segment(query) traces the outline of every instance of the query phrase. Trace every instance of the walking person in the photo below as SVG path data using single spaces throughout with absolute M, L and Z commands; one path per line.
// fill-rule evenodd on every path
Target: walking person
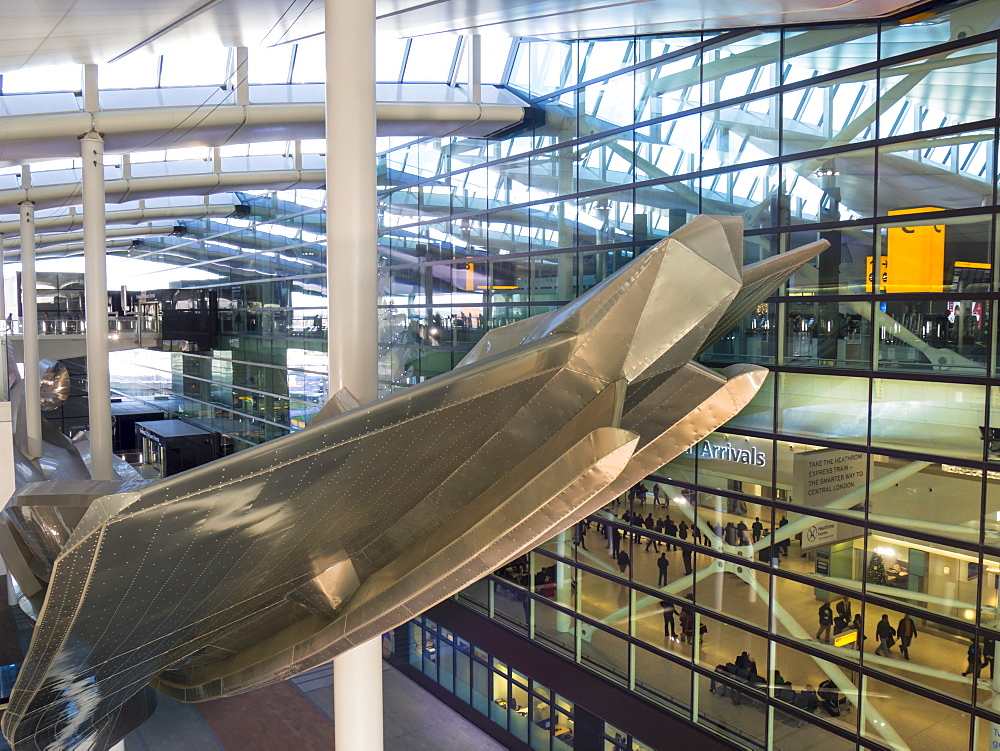
M 657 564 L 659 573 L 658 586 L 661 587 L 666 586 L 668 582 L 668 568 L 670 563 L 666 558 L 665 553 L 661 553 L 660 557 L 657 560 Z
M 905 660 L 909 660 L 908 649 L 912 640 L 917 636 L 917 630 L 915 624 L 908 614 L 904 614 L 903 618 L 897 623 L 896 633 L 900 643 L 900 650 Z
M 619 555 L 622 535 L 619 529 L 615 527 L 612 532 L 612 552 L 611 554 L 612 558 L 617 559 Z
M 650 546 L 652 546 L 655 552 L 660 552 L 659 541 L 651 534 L 647 536 L 647 541 L 645 551 L 649 551 Z M 652 532 L 655 525 L 652 519 L 652 514 L 646 519 L 646 528 Z
M 670 537 L 676 537 L 678 530 L 676 523 L 668 515 L 665 520 L 664 527 L 665 534 Z M 666 546 L 668 551 L 672 550 L 676 550 L 678 546 L 668 541 Z
M 654 506 L 659 506 L 660 496 L 661 490 L 659 485 L 654 483 L 652 491 L 653 494 Z
M 748 528 L 744 521 L 740 519 L 740 521 L 736 528 L 737 532 L 738 544 L 742 546 L 747 544 L 746 541 L 746 535 Z
M 629 556 L 627 552 L 622 549 L 618 554 L 617 559 L 617 563 L 621 572 L 624 574 L 629 567 L 631 562 Z
M 826 643 L 830 643 L 830 636 L 831 628 L 834 622 L 833 611 L 828 602 L 823 602 L 818 611 L 819 630 L 817 631 L 816 640 Z
M 673 604 L 665 600 L 660 602 L 664 620 L 664 635 L 672 641 L 678 641 L 676 630 L 674 617 L 675 613 L 675 608 Z
M 685 520 L 682 520 L 678 528 L 677 535 L 680 540 L 685 541 L 689 538 L 688 537 L 689 527 Z
M 851 622 L 853 617 L 851 603 L 848 597 L 845 594 L 842 599 L 837 603 L 836 608 L 837 614 L 847 622 Z
M 852 627 L 856 630 L 857 634 L 855 645 L 856 651 L 863 652 L 864 650 L 864 642 L 867 638 L 864 633 L 863 628 L 862 615 L 859 613 L 854 616 Z
M 966 671 L 962 673 L 963 677 L 972 674 L 975 680 L 979 679 L 981 670 L 985 666 L 982 660 L 981 651 L 976 640 L 973 640 L 967 651 L 967 666 Z
M 728 522 L 725 528 L 724 537 L 726 544 L 735 546 L 738 542 L 738 534 L 735 526 L 732 522 Z
M 753 544 L 759 542 L 762 536 L 763 526 L 759 517 L 755 517 L 755 521 L 750 525 Z
M 895 642 L 896 631 L 891 625 L 889 621 L 888 615 L 883 614 L 876 628 L 876 637 L 879 642 L 879 646 L 875 649 L 875 654 L 880 654 L 885 657 L 889 657 L 890 650 Z
M 686 547 L 682 549 L 682 558 L 685 570 L 685 575 L 690 575 L 693 573 L 692 558 L 692 550 Z

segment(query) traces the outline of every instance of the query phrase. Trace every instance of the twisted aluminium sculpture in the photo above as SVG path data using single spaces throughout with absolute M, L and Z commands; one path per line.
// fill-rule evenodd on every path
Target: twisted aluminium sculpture
M 333 399 L 308 429 L 137 490 L 96 498 L 65 541 L 51 567 L 35 634 L 1 726 L 15 749 L 105 748 L 152 711 L 145 686 L 188 702 L 242 693 L 305 671 L 409 619 L 602 506 L 735 415 L 762 385 L 764 368 L 736 365 L 716 373 L 690 360 L 727 332 L 801 265 L 826 247 L 824 240 L 742 269 L 741 219 L 699 217 L 564 308 L 489 332 L 455 370 L 376 403 L 348 408 L 349 395 Z M 4 516 L 14 535 L 39 536 L 29 516 Z M 367 509 L 377 488 L 378 514 Z

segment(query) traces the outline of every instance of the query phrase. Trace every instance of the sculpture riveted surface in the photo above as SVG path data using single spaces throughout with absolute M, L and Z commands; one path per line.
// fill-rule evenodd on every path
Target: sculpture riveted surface
M 150 485 L 94 498 L 57 546 L 4 545 L 4 540 L 32 534 L 24 517 L 3 519 L 0 549 L 22 557 L 19 570 L 32 572 L 41 609 L 33 640 L 1 725 L 14 749 L 107 748 L 151 712 L 150 687 L 183 701 L 198 701 L 237 694 L 292 677 L 404 622 L 598 509 L 737 414 L 762 385 L 766 370 L 741 364 L 716 372 L 692 361 L 827 244 L 822 241 L 743 268 L 741 219 L 700 216 L 579 298 L 556 311 L 489 331 L 456 369 L 378 402 L 359 406 L 346 392 L 336 395 L 307 429 Z M 374 489 L 380 493 L 379 514 L 361 513 L 357 504 Z

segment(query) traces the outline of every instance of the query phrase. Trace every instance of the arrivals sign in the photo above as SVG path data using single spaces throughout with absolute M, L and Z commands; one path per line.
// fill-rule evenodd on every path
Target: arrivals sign
M 729 440 L 706 439 L 689 448 L 684 454 L 688 456 L 697 456 L 702 459 L 715 459 L 750 466 L 763 467 L 767 465 L 767 455 L 747 440 L 744 445 L 733 445 Z

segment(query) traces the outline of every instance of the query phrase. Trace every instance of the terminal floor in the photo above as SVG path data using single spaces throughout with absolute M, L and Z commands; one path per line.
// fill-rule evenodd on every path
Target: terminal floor
M 867 694 L 872 708 L 882 715 L 866 722 L 865 735 L 876 741 L 887 741 L 872 724 L 884 720 L 906 748 L 933 751 L 969 748 L 969 715 L 884 682 L 869 682 Z M 897 643 L 888 659 L 873 656 L 875 624 L 885 612 L 894 627 L 902 614 L 870 606 L 864 613 L 867 637 L 863 658 L 887 672 L 969 703 L 972 699 L 972 679 L 960 675 L 966 668 L 969 641 L 918 627 L 918 635 L 910 647 L 910 662 L 903 660 Z M 698 603 L 737 619 L 767 628 L 768 602 L 734 573 L 712 573 L 696 585 Z M 750 651 L 762 675 L 767 669 L 767 643 L 745 631 L 705 618 L 708 629 L 700 647 L 699 664 L 710 669 L 733 660 L 744 650 Z M 709 692 L 709 680 L 698 680 L 698 710 L 702 720 L 739 731 L 751 747 L 764 736 L 765 714 L 749 704 L 733 705 L 730 699 Z M 578 579 L 582 612 L 623 631 L 628 628 L 629 589 L 606 579 L 584 573 Z M 691 673 L 680 665 L 636 652 L 636 680 L 675 705 L 689 712 L 692 700 Z M 636 595 L 635 637 L 689 660 L 693 646 L 667 639 L 658 598 Z M 816 645 L 818 601 L 812 588 L 778 578 L 777 601 L 808 636 L 804 640 Z M 774 728 L 775 747 L 786 751 L 804 748 L 849 749 L 855 746 L 817 727 L 776 720 Z M 817 685 L 828 677 L 815 659 L 794 649 L 777 647 L 774 666 L 797 689 Z M 598 630 L 580 649 L 594 666 L 605 666 L 610 674 L 627 675 L 627 654 L 619 641 Z M 645 550 L 645 541 L 631 548 L 634 580 L 654 588 L 658 585 L 657 552 Z M 606 547 L 606 539 L 592 528 L 586 539 L 588 550 L 576 551 L 581 561 L 621 576 Z M 572 645 L 572 635 L 564 632 L 549 609 L 536 609 L 536 632 L 542 630 L 550 640 Z M 792 543 L 789 555 L 780 562 L 781 568 L 811 574 L 815 565 L 800 554 L 797 542 Z M 987 667 L 980 679 L 975 698 L 982 706 L 991 706 L 994 697 Z M 499 596 L 495 603 L 511 620 L 524 621 L 522 604 Z M 680 551 L 667 553 L 671 583 L 684 575 Z M 859 720 L 856 707 L 838 718 L 823 717 L 855 731 Z M 778 632 L 799 639 L 802 632 L 778 622 Z M 855 649 L 823 647 L 857 660 Z M 695 569 L 708 564 L 708 557 L 695 557 Z M 919 674 L 912 666 L 931 668 L 934 675 Z M 682 599 L 693 587 L 673 592 Z M 857 685 L 857 673 L 843 672 Z M 664 513 L 648 504 L 644 512 Z M 562 552 L 572 556 L 573 546 L 565 545 Z M 861 601 L 853 599 L 855 614 Z M 545 546 L 558 552 L 555 542 Z
M 177 751 L 181 749 L 196 749 L 200 751 L 268 751 L 285 748 L 301 751 L 328 751 L 334 748 L 332 668 L 326 664 L 293 679 L 240 696 L 191 705 L 160 697 L 158 708 L 149 720 L 125 739 L 125 751 Z M 502 746 L 395 669 L 383 662 L 384 718 L 384 746 L 395 751 L 470 751 L 503 751 Z

